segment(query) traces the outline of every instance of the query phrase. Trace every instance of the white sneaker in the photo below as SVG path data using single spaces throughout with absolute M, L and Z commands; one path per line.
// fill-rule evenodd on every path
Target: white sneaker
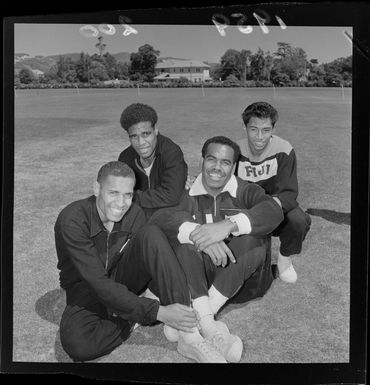
M 177 342 L 179 339 L 179 331 L 165 324 L 164 325 L 163 330 L 164 334 L 168 341 L 173 342 Z
M 239 337 L 230 333 L 228 328 L 225 323 L 220 321 L 216 321 L 217 332 L 210 336 L 206 338 L 223 356 L 227 361 L 235 363 L 240 361 L 243 349 L 243 343 Z
M 224 357 L 206 340 L 202 338 L 199 342 L 191 343 L 185 342 L 182 336 L 180 334 L 179 337 L 177 349 L 180 354 L 197 362 L 202 363 L 227 363 Z
M 295 283 L 297 280 L 297 274 L 292 264 L 289 267 L 282 272 L 280 272 L 279 267 L 278 265 L 279 274 L 279 278 L 283 281 L 289 283 Z

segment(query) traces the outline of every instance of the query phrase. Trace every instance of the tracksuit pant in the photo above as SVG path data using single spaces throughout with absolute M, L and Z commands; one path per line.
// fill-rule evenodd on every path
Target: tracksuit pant
M 166 237 L 157 226 L 146 226 L 138 232 L 134 238 L 128 243 L 120 260 L 117 265 L 114 280 L 123 284 L 132 292 L 139 295 L 148 287 L 155 294 L 159 297 L 161 305 L 166 305 L 178 303 L 190 306 L 190 294 L 183 271 Z M 85 282 L 79 282 L 66 291 L 67 304 L 61 319 L 60 332 L 62 346 L 72 359 L 76 361 L 85 361 L 94 359 L 109 353 L 129 337 L 134 322 L 125 320 L 116 316 L 112 316 L 105 306 L 97 300 Z
M 202 252 L 198 252 L 193 245 L 185 244 L 179 245 L 175 248 L 177 256 L 184 270 L 191 294 L 193 300 L 202 296 L 208 295 L 208 289 L 212 285 L 222 294 L 228 298 L 233 297 L 239 290 L 254 274 L 257 270 L 260 271 L 264 264 L 267 253 L 270 246 L 270 237 L 256 237 L 247 235 L 243 235 L 238 237 L 232 237 L 227 244 L 236 259 L 236 264 L 229 261 L 226 267 L 215 266 L 209 256 Z M 267 271 L 272 278 L 270 264 L 269 264 Z M 272 282 L 271 278 L 267 286 Z
M 301 253 L 302 244 L 310 228 L 311 222 L 310 216 L 306 213 L 298 206 L 292 210 L 284 214 L 284 219 L 277 228 L 273 231 L 272 235 L 280 238 L 280 251 L 281 255 L 285 256 L 289 256 Z

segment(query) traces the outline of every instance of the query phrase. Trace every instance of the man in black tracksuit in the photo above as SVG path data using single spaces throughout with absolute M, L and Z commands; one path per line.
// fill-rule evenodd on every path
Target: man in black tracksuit
M 183 153 L 179 146 L 170 139 L 160 134 L 156 126 L 158 119 L 156 111 L 152 107 L 140 103 L 136 103 L 129 106 L 122 112 L 120 120 L 121 126 L 127 131 L 131 145 L 120 153 L 118 160 L 126 163 L 134 170 L 136 178 L 135 195 L 134 200 L 141 207 L 148 218 L 158 209 L 175 206 L 179 203 L 184 193 L 184 189 L 187 176 L 187 164 L 185 163 Z
M 55 224 L 55 239 L 61 287 L 66 290 L 67 303 L 60 324 L 60 333 L 62 346 L 72 359 L 79 361 L 91 360 L 109 353 L 129 337 L 134 322 L 146 325 L 159 321 L 171 326 L 180 334 L 177 347 L 180 353 L 199 362 L 226 362 L 222 356 L 200 335 L 196 328 L 196 316 L 190 306 L 190 296 L 185 276 L 167 239 L 156 225 L 145 225 L 146 219 L 142 209 L 132 202 L 135 180 L 135 176 L 131 168 L 121 162 L 109 162 L 100 168 L 94 190 L 94 195 L 74 202 L 65 207 L 60 213 Z M 159 301 L 141 295 L 148 287 L 158 297 Z
M 202 150 L 203 161 L 202 171 L 177 207 L 159 211 L 152 216 L 151 223 L 157 224 L 167 236 L 184 270 L 191 293 L 192 305 L 198 314 L 202 335 L 211 341 L 229 362 L 239 362 L 243 347 L 240 338 L 231 334 L 223 322 L 214 320 L 214 316 L 225 303 L 237 295 L 237 302 L 243 302 L 265 294 L 273 279 L 271 270 L 270 251 L 271 233 L 283 219 L 283 213 L 278 203 L 258 185 L 244 181 L 233 175 L 240 152 L 239 146 L 226 137 L 214 137 L 206 141 Z M 164 330 L 167 339 L 176 340 L 176 333 L 166 325 Z

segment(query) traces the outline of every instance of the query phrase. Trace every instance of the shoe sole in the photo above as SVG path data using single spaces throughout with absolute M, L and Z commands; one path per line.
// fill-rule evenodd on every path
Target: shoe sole
M 236 340 L 235 341 L 231 346 L 227 353 L 225 358 L 228 362 L 233 363 L 235 363 L 240 362 L 242 354 L 243 348 L 243 344 L 241 340 L 238 336 L 234 336 Z M 236 356 L 235 353 L 232 352 L 236 350 L 238 352 Z
M 188 351 L 186 351 L 183 349 L 178 345 L 177 348 L 177 350 L 179 353 L 180 354 L 187 358 L 191 359 L 199 363 L 209 363 L 211 362 L 205 361 L 203 361 L 199 360 L 197 356 Z M 227 363 L 226 359 L 225 362 L 217 362 L 220 363 Z

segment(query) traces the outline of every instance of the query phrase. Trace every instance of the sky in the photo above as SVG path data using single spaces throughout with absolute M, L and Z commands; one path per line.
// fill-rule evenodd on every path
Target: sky
M 39 55 L 44 56 L 69 53 L 98 53 L 96 46 L 98 36 L 103 36 L 103 41 L 106 45 L 106 52 L 113 54 L 121 52 L 137 52 L 138 48 L 144 44 L 149 44 L 159 51 L 161 57 L 173 57 L 205 61 L 217 63 L 226 50 L 232 48 L 239 50 L 247 49 L 254 53 L 260 48 L 273 54 L 277 49 L 277 42 L 284 42 L 304 49 L 308 59 L 317 59 L 319 63 L 326 63 L 341 57 L 346 57 L 352 54 L 352 45 L 349 39 L 344 35 L 345 30 L 352 35 L 352 27 L 304 27 L 288 26 L 284 29 L 279 26 L 268 26 L 268 33 L 264 33 L 259 25 L 252 26 L 253 30 L 249 34 L 235 26 L 226 26 L 223 37 L 215 25 L 130 25 L 137 33 L 131 32 L 122 25 L 113 25 L 113 30 L 109 25 L 87 24 L 18 24 L 14 26 L 14 53 L 24 53 L 34 56 Z M 98 34 L 93 36 L 93 30 Z

